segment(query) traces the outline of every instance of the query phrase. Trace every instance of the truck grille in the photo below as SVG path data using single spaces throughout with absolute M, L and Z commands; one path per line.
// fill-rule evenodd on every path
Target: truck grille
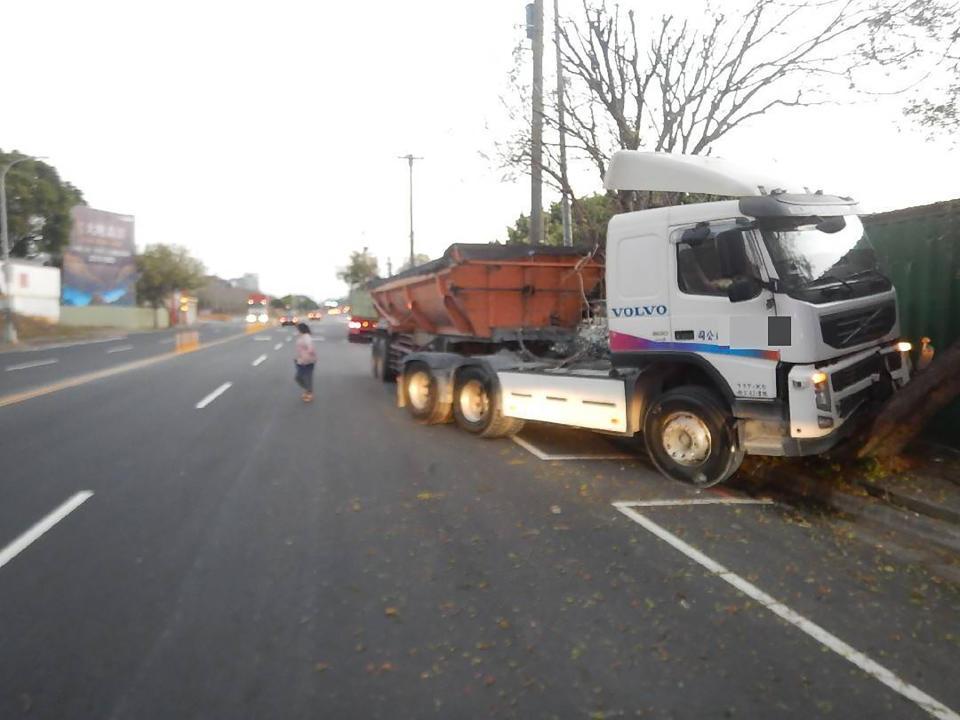
M 855 393 L 839 400 L 836 405 L 836 411 L 840 418 L 845 418 L 863 402 L 871 397 L 874 391 L 874 385 L 870 385 Z
M 832 373 L 831 378 L 832 387 L 835 392 L 839 392 L 865 378 L 877 373 L 881 373 L 882 361 L 880 354 L 874 354 L 850 366 Z
M 896 307 L 893 301 L 854 310 L 845 311 L 822 316 L 820 320 L 822 334 L 824 342 L 834 348 L 842 348 L 859 344 L 882 337 L 892 329 L 896 320 Z

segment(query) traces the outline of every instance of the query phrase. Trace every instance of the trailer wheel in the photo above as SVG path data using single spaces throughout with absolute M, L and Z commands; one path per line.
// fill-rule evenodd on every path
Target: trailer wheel
M 726 480 L 740 467 L 744 454 L 730 417 L 719 398 L 707 388 L 696 386 L 683 386 L 668 391 L 652 402 L 644 420 L 644 440 L 651 459 L 657 468 L 668 477 L 702 487 L 708 487 Z
M 406 397 L 406 407 L 415 421 L 425 424 L 434 424 L 448 422 L 450 418 L 450 405 L 441 403 L 439 397 L 439 388 L 437 380 L 427 364 L 420 362 L 412 362 L 406 365 L 403 376 L 403 387 Z
M 385 382 L 390 382 L 397 377 L 389 365 L 389 337 L 383 336 L 374 338 L 371 348 L 371 363 L 372 373 L 375 378 Z
M 496 438 L 514 435 L 523 428 L 523 420 L 502 416 L 497 390 L 490 374 L 480 367 L 467 367 L 457 375 L 454 387 L 453 408 L 454 419 L 459 427 L 473 434 L 487 438 Z

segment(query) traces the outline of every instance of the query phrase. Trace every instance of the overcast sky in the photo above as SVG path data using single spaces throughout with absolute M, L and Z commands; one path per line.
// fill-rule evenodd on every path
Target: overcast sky
M 157 242 L 185 244 L 213 273 L 226 277 L 259 272 L 262 288 L 271 294 L 300 293 L 323 299 L 346 291 L 334 276 L 352 250 L 368 246 L 385 268 L 389 256 L 396 267 L 408 253 L 407 165 L 396 157 L 410 152 L 425 157 L 414 166 L 416 251 L 435 256 L 452 242 L 485 242 L 505 238 L 504 228 L 529 207 L 529 185 L 523 179 L 505 183 L 494 159 L 494 143 L 511 129 L 499 100 L 506 92 L 512 49 L 523 36 L 524 0 L 469 2 L 422 0 L 343 3 L 290 0 L 156 3 L 86 0 L 0 2 L 4 63 L 0 148 L 44 156 L 99 209 L 135 215 L 138 246 Z M 875 211 L 960 197 L 960 152 L 944 140 L 932 144 L 900 118 L 896 98 L 842 107 L 787 111 L 757 121 L 715 145 L 715 156 L 762 158 L 823 183 L 825 190 L 853 194 Z M 636 3 L 640 17 L 648 16 L 666 3 Z M 702 3 L 668 3 L 697 13 Z M 576 0 L 560 0 L 562 12 Z

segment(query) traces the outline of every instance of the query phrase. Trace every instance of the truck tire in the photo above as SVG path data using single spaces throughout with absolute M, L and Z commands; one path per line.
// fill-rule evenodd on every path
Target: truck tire
M 403 376 L 403 388 L 406 398 L 406 407 L 415 421 L 424 424 L 433 424 L 449 422 L 451 413 L 450 405 L 441 403 L 439 397 L 439 388 L 437 380 L 427 364 L 420 362 L 412 362 L 407 364 Z
M 709 389 L 699 386 L 682 386 L 667 391 L 653 400 L 644 418 L 643 431 L 646 448 L 653 463 L 665 476 L 700 487 L 708 487 L 726 480 L 739 468 L 745 452 L 740 445 L 733 421 L 720 399 Z
M 388 336 L 380 336 L 373 339 L 371 350 L 371 366 L 373 376 L 383 382 L 388 382 L 393 381 L 396 377 L 396 373 L 389 367 L 389 350 L 390 340 Z
M 479 367 L 467 367 L 457 374 L 454 386 L 453 403 L 453 417 L 457 425 L 468 432 L 486 438 L 508 437 L 515 434 L 523 428 L 523 420 L 502 416 L 497 390 L 493 379 L 487 371 Z

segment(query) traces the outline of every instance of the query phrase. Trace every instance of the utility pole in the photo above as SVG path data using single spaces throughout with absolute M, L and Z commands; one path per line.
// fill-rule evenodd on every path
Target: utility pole
M 564 102 L 564 89 L 560 43 L 560 19 L 558 5 L 559 0 L 554 0 L 554 37 L 556 56 L 557 97 L 561 182 L 561 210 L 563 233 L 563 245 L 567 247 L 573 246 L 570 216 L 570 200 L 568 192 L 568 184 L 565 137 Z
M 526 6 L 527 16 L 527 36 L 532 42 L 533 67 L 532 103 L 531 152 L 531 197 L 530 240 L 533 245 L 543 243 L 544 234 L 542 212 L 542 146 L 543 100 L 542 60 L 543 52 L 543 0 L 536 0 Z
M 24 161 L 41 159 L 30 156 L 25 156 L 10 161 L 0 169 L 0 247 L 2 247 L 3 272 L 6 293 L 5 306 L 5 318 L 4 341 L 10 343 L 16 343 L 18 339 L 13 320 L 13 285 L 12 270 L 9 260 L 9 249 L 8 226 L 5 179 L 8 172 L 13 166 Z
M 387 277 L 391 277 L 393 275 L 392 266 L 392 262 L 390 258 L 388 257 L 386 261 L 387 267 Z
M 397 158 L 407 160 L 409 167 L 409 204 L 410 226 L 410 246 L 409 257 L 410 267 L 415 266 L 414 243 L 413 206 L 413 164 L 415 160 L 419 160 L 424 158 L 414 156 L 410 154 Z

